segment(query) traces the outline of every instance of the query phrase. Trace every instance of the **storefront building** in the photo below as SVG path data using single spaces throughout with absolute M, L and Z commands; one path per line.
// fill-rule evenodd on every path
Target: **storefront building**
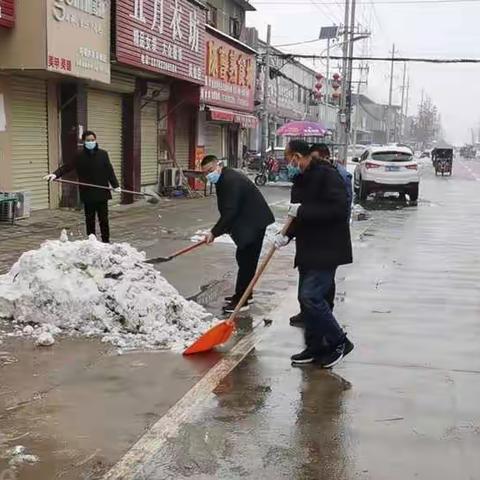
M 115 28 L 115 53 L 116 65 L 113 70 L 135 76 L 135 99 L 132 105 L 131 120 L 128 128 L 135 133 L 130 143 L 129 162 L 131 174 L 128 183 L 129 188 L 137 190 L 148 186 L 157 184 L 161 170 L 168 167 L 186 169 L 194 167 L 196 127 L 200 96 L 200 86 L 204 84 L 205 70 L 203 56 L 205 41 L 205 26 L 206 13 L 202 3 L 192 0 L 117 0 Z
M 246 45 L 234 39 L 211 27 L 207 26 L 205 51 L 206 69 L 205 85 L 202 89 L 197 145 L 206 154 L 212 154 L 222 159 L 230 166 L 236 167 L 240 165 L 243 150 L 247 143 L 248 131 L 257 127 L 257 119 L 254 115 L 255 77 L 256 66 L 255 51 Z
M 49 185 L 43 180 L 43 176 L 71 158 L 75 154 L 80 137 L 87 125 L 86 116 L 88 111 L 80 93 L 88 83 L 101 85 L 110 83 L 110 1 L 102 0 L 95 2 L 67 2 L 60 0 L 47 0 L 43 2 L 9 1 L 2 0 L 1 6 L 2 16 L 7 10 L 5 4 L 9 2 L 14 24 L 7 30 L 0 27 L 0 98 L 0 120 L 3 109 L 5 122 L 0 122 L 0 154 L 2 175 L 0 188 L 5 191 L 19 192 L 30 209 L 48 208 L 77 201 L 76 189 L 61 189 L 56 185 Z

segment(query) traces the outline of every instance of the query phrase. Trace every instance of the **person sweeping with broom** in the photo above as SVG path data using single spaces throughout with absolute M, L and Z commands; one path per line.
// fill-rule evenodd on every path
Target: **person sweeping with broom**
M 259 190 L 244 174 L 232 169 L 222 166 L 214 155 L 208 155 L 201 161 L 201 168 L 208 181 L 216 187 L 218 209 L 220 213 L 220 218 L 205 239 L 207 244 L 211 244 L 215 238 L 228 233 L 237 246 L 236 256 L 238 271 L 234 295 L 225 299 L 227 303 L 223 309 L 225 313 L 232 313 L 255 274 L 261 252 L 267 226 L 274 222 L 274 216 L 267 203 Z M 248 308 L 248 302 L 241 308 L 242 312 Z
M 101 233 L 102 242 L 109 243 L 110 237 L 108 210 L 108 201 L 112 198 L 109 186 L 120 194 L 121 190 L 107 151 L 103 150 L 98 147 L 96 134 L 92 131 L 85 131 L 82 136 L 83 144 L 83 149 L 78 153 L 73 162 L 63 165 L 54 172 L 43 178 L 51 182 L 72 171 L 77 172 L 79 182 L 91 184 L 91 186 L 79 185 L 80 198 L 84 205 L 87 236 L 96 233 L 96 217 L 98 217 Z
M 302 352 L 291 357 L 292 365 L 300 365 L 317 363 L 324 368 L 331 368 L 343 359 L 354 347 L 334 317 L 329 300 L 329 296 L 338 266 L 352 263 L 352 249 L 349 226 L 349 206 L 344 182 L 333 166 L 326 160 L 312 159 L 308 143 L 301 140 L 291 140 L 285 151 L 285 156 L 289 162 L 290 170 L 293 175 L 292 198 L 288 214 L 295 219 L 285 234 L 278 234 L 275 239 L 275 247 L 281 248 L 295 238 L 296 244 L 295 266 L 299 268 L 299 288 L 298 297 L 305 326 L 305 348 Z

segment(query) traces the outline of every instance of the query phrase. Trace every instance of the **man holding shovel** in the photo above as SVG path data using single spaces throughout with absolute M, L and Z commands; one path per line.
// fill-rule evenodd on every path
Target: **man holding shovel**
M 292 238 L 296 239 L 295 265 L 299 270 L 299 291 L 298 296 L 305 325 L 305 340 L 306 348 L 300 353 L 291 357 L 292 365 L 318 363 L 324 368 L 331 368 L 352 350 L 353 346 L 333 315 L 327 296 L 333 287 L 337 266 L 352 263 L 352 248 L 349 227 L 349 208 L 345 186 L 341 177 L 328 161 L 312 159 L 308 144 L 301 140 L 292 140 L 288 145 L 285 152 L 292 173 L 296 173 L 293 183 L 289 216 L 296 218 L 285 235 L 278 234 L 274 243 L 279 248 L 286 245 Z
M 263 196 L 256 186 L 243 174 L 235 170 L 222 166 L 214 155 L 208 155 L 201 162 L 202 169 L 208 181 L 216 187 L 218 209 L 220 213 L 220 218 L 206 237 L 207 244 L 211 244 L 215 238 L 224 234 L 229 234 L 237 246 L 236 259 L 238 266 L 238 272 L 234 296 L 225 298 L 228 302 L 224 307 L 224 313 L 232 313 L 255 274 L 257 267 L 267 226 L 274 222 L 274 216 Z M 248 310 L 248 303 L 240 310 Z
M 52 173 L 43 178 L 51 182 L 74 170 L 77 173 L 79 182 L 100 186 L 97 188 L 90 186 L 80 185 L 79 188 L 81 201 L 84 203 L 87 235 L 95 234 L 96 230 L 96 215 L 98 217 L 101 233 L 102 242 L 109 243 L 110 237 L 108 211 L 108 201 L 112 198 L 111 193 L 108 187 L 112 187 L 117 192 L 121 192 L 118 181 L 108 155 L 108 152 L 99 148 L 96 135 L 93 131 L 85 131 L 82 137 L 83 142 L 83 149 L 78 153 L 73 162 L 64 165 Z

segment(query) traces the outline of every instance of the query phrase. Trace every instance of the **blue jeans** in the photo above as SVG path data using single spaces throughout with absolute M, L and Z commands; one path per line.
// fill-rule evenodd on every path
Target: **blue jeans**
M 336 268 L 330 268 L 321 270 L 299 269 L 299 294 L 298 298 L 305 324 L 305 341 L 307 348 L 316 353 L 334 348 L 345 340 L 345 334 L 335 318 L 327 300 L 329 290 L 331 289 L 335 279 Z

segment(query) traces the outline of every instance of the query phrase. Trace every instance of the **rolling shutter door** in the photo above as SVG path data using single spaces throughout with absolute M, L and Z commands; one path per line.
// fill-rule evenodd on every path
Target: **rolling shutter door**
M 122 178 L 122 161 L 123 157 L 122 144 L 122 95 L 105 91 L 93 90 L 89 90 L 87 103 L 88 119 L 87 118 L 88 129 L 94 131 L 98 138 L 99 147 L 107 151 L 111 162 L 120 185 L 123 185 Z M 119 195 L 113 195 L 114 201 L 120 201 Z
M 223 158 L 223 129 L 222 125 L 218 124 L 211 123 L 207 123 L 205 133 L 205 153 L 208 155 L 215 155 L 219 159 Z
M 158 180 L 158 142 L 157 119 L 157 102 L 149 102 L 144 105 L 141 111 L 141 186 L 156 184 Z
M 176 120 L 175 133 L 175 151 L 176 161 L 179 168 L 185 169 L 189 169 L 189 135 L 190 131 L 188 111 L 183 113 L 183 115 L 181 109 L 180 112 L 177 116 Z
M 47 96 L 46 81 L 17 77 L 12 80 L 12 112 L 11 135 L 13 186 L 14 191 L 25 191 L 31 194 L 31 209 L 41 209 L 49 207 L 49 194 L 48 183 L 42 179 L 49 172 L 48 153 L 48 133 Z

